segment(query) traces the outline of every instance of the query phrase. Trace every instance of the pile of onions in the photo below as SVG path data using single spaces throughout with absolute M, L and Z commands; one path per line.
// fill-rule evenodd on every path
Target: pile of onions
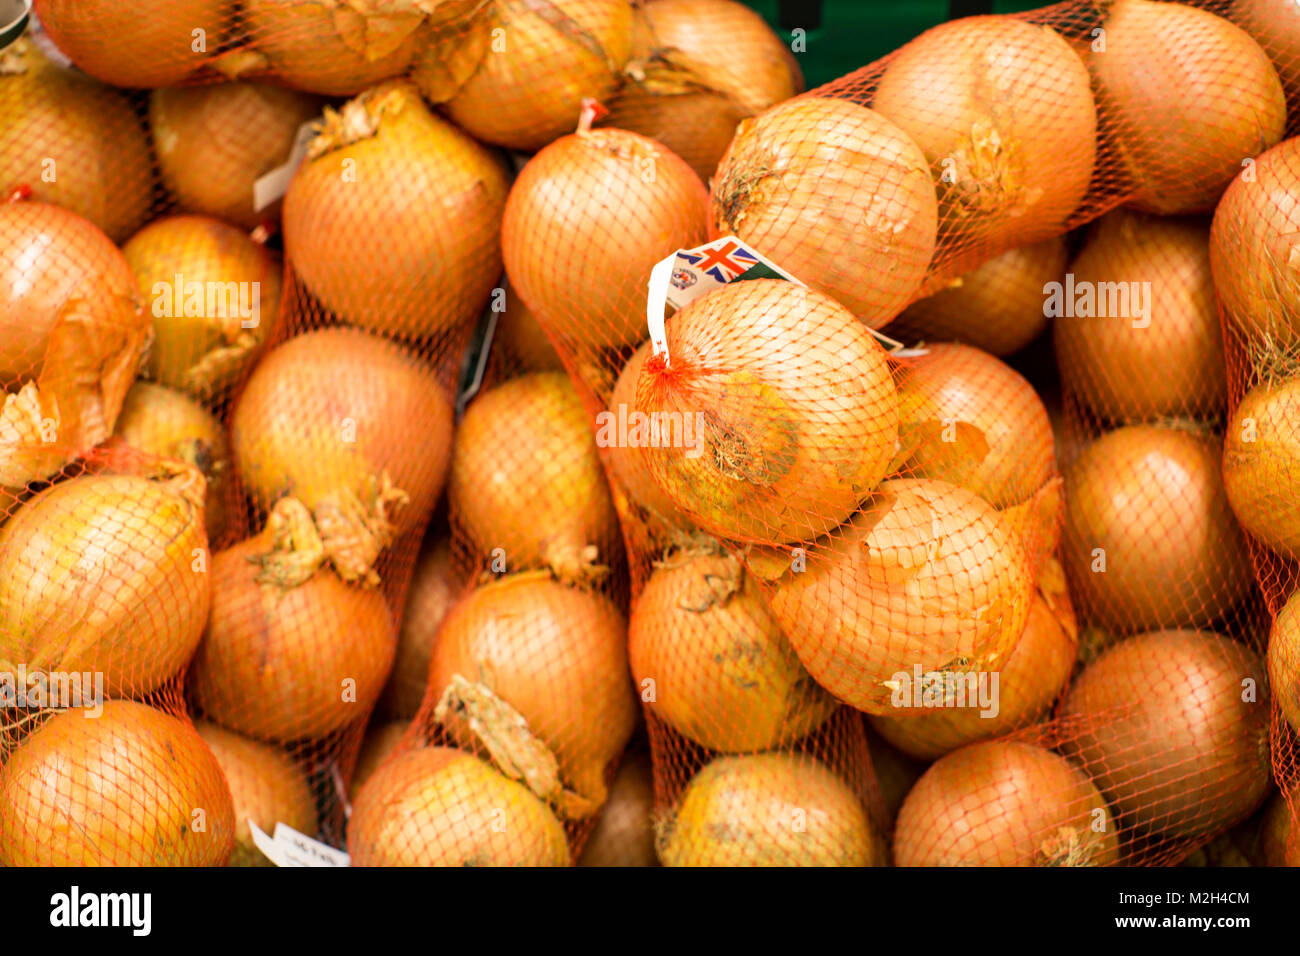
M 1065 303 L 1055 320 L 1055 344 L 1064 386 L 1101 418 L 1121 423 L 1179 416 L 1213 420 L 1221 412 L 1227 387 L 1223 344 L 1210 265 L 1207 229 L 1198 221 L 1147 216 L 1118 209 L 1100 220 L 1071 267 L 1075 288 L 1093 294 L 1093 303 Z
M 700 770 L 686 787 L 673 814 L 659 825 L 657 836 L 659 855 L 665 866 L 885 866 L 885 849 L 873 832 L 867 816 L 854 791 L 827 767 L 805 754 L 773 753 L 717 758 Z M 802 829 L 792 824 L 796 819 L 805 823 Z
M 645 361 L 638 381 L 636 407 L 660 422 L 682 420 L 681 434 L 660 435 L 660 446 L 643 449 L 654 480 L 678 508 L 712 534 L 774 543 L 797 542 L 828 533 L 846 519 L 888 472 L 898 439 L 898 402 L 885 351 L 853 314 L 826 295 L 778 279 L 761 279 L 729 284 L 693 302 L 667 323 L 668 363 L 660 356 Z
M 1115 118 L 1120 156 L 1135 192 L 1130 204 L 1146 211 L 1169 214 L 1211 210 L 1227 184 L 1241 169 L 1243 159 L 1253 157 L 1282 140 L 1286 118 L 1286 104 L 1281 82 L 1266 54 L 1247 33 L 1224 18 L 1188 5 L 1147 0 L 1117 0 L 1104 21 L 1104 50 L 1091 50 L 1088 63 L 1098 86 L 1098 100 Z
M 707 184 L 734 134 L 738 123 L 802 91 L 802 72 L 789 48 L 755 11 L 734 0 L 652 0 L 640 8 L 624 85 L 611 104 L 607 125 L 632 130 L 659 141 L 687 162 Z
M 314 835 L 316 828 L 316 805 L 306 774 L 283 750 L 228 732 L 211 723 L 200 721 L 195 723 L 195 729 L 214 756 L 228 784 L 233 802 L 235 824 L 234 849 L 229 861 L 229 866 L 271 866 L 271 861 L 254 845 L 249 819 L 265 832 L 272 833 L 279 822 L 305 834 Z
M 564 373 L 546 372 L 520 376 L 482 394 L 469 407 L 455 434 L 448 489 L 450 509 L 480 555 L 504 552 L 507 571 L 547 568 L 563 581 L 582 581 L 609 569 L 621 550 L 620 530 L 588 416 L 572 383 Z
M 7 191 L 25 184 L 35 199 L 56 204 L 90 220 L 116 242 L 122 241 L 143 223 L 151 207 L 153 179 L 148 141 L 127 97 L 77 72 L 54 65 L 28 39 L 21 39 L 0 54 L 0 187 Z
M 122 247 L 153 320 L 155 335 L 144 373 L 166 385 L 214 402 L 226 393 L 256 358 L 276 323 L 281 295 L 281 264 L 278 257 L 235 227 L 209 217 L 186 215 L 156 219 Z
M 1236 0 L 1228 14 L 1229 18 L 1248 33 L 1265 50 L 1278 73 L 1286 94 L 1288 103 L 1288 116 L 1294 125 L 1300 103 L 1300 8 L 1291 0 Z
M 579 867 L 658 867 L 652 818 L 654 800 L 652 764 L 648 750 L 638 749 L 626 755 L 610 788 L 607 801 L 577 861 Z
M 1277 383 L 1265 381 L 1250 390 L 1238 406 L 1227 427 L 1223 460 L 1223 478 L 1229 502 L 1242 527 L 1278 553 L 1291 558 L 1300 558 L 1300 378 Z
M 231 855 L 236 827 L 231 796 L 219 764 L 190 724 L 133 700 L 108 700 L 95 720 L 75 709 L 56 714 L 25 739 L 0 770 L 0 863 L 6 866 L 222 866 Z M 203 828 L 196 828 L 195 809 L 203 810 Z
M 198 471 L 177 465 L 177 473 L 165 480 L 133 475 L 87 475 L 54 486 L 25 503 L 0 529 L 0 659 L 30 671 L 102 672 L 106 694 L 127 696 L 149 693 L 182 671 L 199 643 L 211 600 L 209 575 L 195 571 L 194 562 L 208 546 L 202 518 L 204 483 Z
M 396 655 L 390 677 L 381 699 L 381 709 L 391 717 L 409 719 L 415 717 L 425 696 L 431 651 L 438 628 L 456 597 L 450 542 L 445 538 L 440 538 L 421 555 L 413 571 L 398 637 Z
M 355 866 L 566 866 L 570 861 L 564 828 L 554 814 L 524 786 L 506 778 L 480 759 L 452 748 L 434 747 L 411 751 L 384 764 L 367 782 L 355 798 L 348 828 L 348 851 Z
M 294 337 L 267 354 L 249 379 L 231 418 L 233 455 L 246 488 L 257 506 L 267 511 L 281 495 L 294 496 L 312 511 L 327 555 L 344 580 L 374 579 L 373 562 L 396 534 L 424 526 L 443 488 L 451 455 L 452 405 L 429 368 L 396 344 L 358 330 L 333 327 Z
M 883 326 L 916 296 L 926 275 L 936 243 L 937 203 L 925 156 L 909 136 L 883 115 L 846 100 L 811 97 L 789 101 L 741 123 L 712 180 L 710 228 L 717 234 L 733 234 L 811 287 L 832 296 L 870 326 Z
M 679 248 L 695 247 L 706 240 L 707 195 L 702 183 L 686 163 L 650 139 L 625 130 L 582 130 L 560 139 L 533 157 L 522 170 L 507 200 L 502 236 L 503 257 L 511 283 L 549 333 L 584 360 L 593 358 L 603 349 L 639 345 L 646 337 L 646 290 L 653 265 Z M 617 243 L 618 255 L 606 255 L 611 243 Z
M 61 51 L 86 73 L 114 86 L 150 88 L 179 85 L 215 57 L 232 24 L 235 4 L 232 0 L 142 0 L 125 4 L 115 0 L 35 0 L 34 8 L 43 28 Z
M 1085 773 L 1057 754 L 1032 744 L 1013 741 L 990 741 L 965 747 L 940 759 L 921 778 L 902 804 L 896 823 L 893 849 L 896 866 L 1105 866 L 1118 862 L 1119 841 L 1114 820 L 1105 800 Z
M 373 88 L 327 115 L 309 150 L 309 159 L 297 170 L 284 201 L 283 222 L 287 254 L 298 276 L 327 309 L 351 324 L 392 335 L 430 337 L 465 325 L 480 313 L 500 275 L 500 227 L 508 186 L 504 166 L 496 157 L 446 121 L 429 112 L 410 83 L 397 81 Z
M 428 101 L 441 104 L 451 119 L 477 139 L 524 152 L 536 151 L 576 127 L 584 96 L 604 101 L 618 88 L 623 70 L 631 54 L 633 23 L 632 5 L 625 0 L 549 0 L 543 5 L 530 0 L 496 0 L 466 29 L 460 24 L 433 31 L 431 41 L 417 57 L 411 75 Z
M 461 746 L 484 745 L 498 767 L 513 777 L 522 777 L 538 796 L 555 804 L 566 818 L 593 817 L 607 797 L 605 769 L 622 751 L 636 725 L 638 710 L 628 672 L 626 620 L 612 602 L 603 596 L 560 584 L 541 571 L 500 578 L 476 589 L 449 612 L 437 637 L 429 673 L 429 695 L 439 703 L 436 718 Z
M 1270 786 L 1269 745 L 1269 699 L 1263 662 L 1247 647 L 1206 631 L 1162 631 L 1132 637 L 1108 649 L 1078 676 L 1057 712 L 1071 732 L 1060 749 L 1089 773 L 1109 802 L 1121 826 L 1176 837 L 1192 838 L 1216 831 L 1248 815 L 1263 801 Z
M 1047 410 L 1031 384 L 1011 367 L 977 348 L 956 344 L 931 345 L 926 354 L 908 364 L 898 388 L 900 447 L 911 453 L 902 467 L 910 476 L 943 480 L 971 490 L 998 509 L 1025 502 L 1054 475 L 1056 468 L 1053 432 Z
M 1221 619 L 1249 592 L 1252 571 L 1246 543 L 1230 508 L 1221 477 L 1219 447 L 1214 439 L 1180 429 L 1152 426 L 1131 426 L 1108 433 L 1088 446 L 1065 474 L 1066 515 L 1061 556 L 1068 575 L 1071 593 L 1086 621 L 1118 633 L 1132 633 L 1165 627 L 1204 626 Z
M 1007 17 L 969 17 L 938 25 L 905 46 L 891 59 L 878 84 L 871 106 L 898 126 L 922 149 L 933 175 L 941 209 L 940 234 L 952 247 L 997 252 L 1059 234 L 1087 194 L 1096 155 L 1097 119 L 1087 68 L 1073 49 L 1053 28 Z
M 504 289 L 504 307 L 500 313 L 493 341 L 495 347 L 501 350 L 510 369 L 527 372 L 550 371 L 564 371 L 563 363 L 536 316 L 523 300 L 507 283 Z
M 650 711 L 687 738 L 712 750 L 732 753 L 772 749 L 794 741 L 821 726 L 838 705 L 807 673 L 772 615 L 760 587 L 734 556 L 699 549 L 675 553 L 656 563 L 634 607 L 629 624 L 629 652 L 632 674 Z
M 1293 595 L 1275 619 L 1268 644 L 1267 661 L 1272 690 L 1287 721 L 1300 733 L 1300 596 Z
M 204 519 L 208 541 L 215 545 L 222 541 L 229 522 L 228 473 L 231 467 L 231 454 L 222 425 L 211 413 L 185 395 L 166 387 L 146 382 L 137 382 L 127 394 L 117 421 L 115 435 L 128 445 L 150 455 L 179 460 L 195 467 L 205 477 Z
M 315 97 L 265 83 L 233 82 L 182 88 L 155 89 L 150 97 L 149 116 L 151 133 L 164 183 L 182 210 L 213 216 L 250 230 L 279 213 L 279 203 L 260 211 L 254 209 L 254 184 L 262 176 L 287 162 L 299 127 L 320 112 L 321 101 Z
M 833 535 L 809 551 L 804 571 L 789 571 L 775 581 L 771 607 L 785 634 L 814 679 L 839 699 L 870 714 L 895 714 L 894 695 L 901 671 L 911 679 L 916 665 L 924 673 L 998 670 L 1023 633 L 1034 594 L 1030 560 L 1018 536 L 993 508 L 968 490 L 937 480 L 887 480 L 862 510 Z
M 372 723 L 365 733 L 349 785 L 349 798 L 354 799 L 364 785 L 387 760 L 398 750 L 410 729 L 411 720 L 399 720 L 383 723 Z
M 1007 356 L 1026 346 L 1044 330 L 1048 322 L 1044 310 L 1044 288 L 1049 282 L 1058 281 L 1065 271 L 1067 252 L 1064 238 L 1056 237 L 1039 242 L 1009 249 L 954 280 L 940 291 L 916 302 L 905 310 L 891 327 L 889 335 L 908 341 L 913 339 L 963 342 L 998 356 Z
M 261 740 L 277 742 L 322 738 L 367 716 L 385 685 L 395 653 L 396 641 L 387 607 L 379 589 L 348 586 L 330 568 L 321 568 L 300 584 L 280 571 L 296 557 L 310 563 L 310 519 L 301 508 L 280 503 L 266 531 L 213 556 L 208 573 L 212 583 L 212 612 L 188 675 L 192 697 L 208 718 L 227 728 Z

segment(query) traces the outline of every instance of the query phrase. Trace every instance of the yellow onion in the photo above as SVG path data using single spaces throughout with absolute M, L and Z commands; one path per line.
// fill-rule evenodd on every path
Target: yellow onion
M 304 164 L 297 170 L 284 201 L 283 220 L 287 254 L 296 273 L 323 305 L 344 321 L 371 330 L 399 336 L 429 337 L 462 327 L 480 313 L 500 275 L 500 227 L 508 186 L 502 162 L 451 124 L 429 112 L 410 83 L 397 81 L 373 88 L 335 111 L 329 110 Z
M 1200 221 L 1150 217 L 1119 209 L 1103 218 L 1071 265 L 1076 301 L 1065 303 L 1068 286 L 1061 289 L 1062 298 L 1055 319 L 1055 343 L 1064 385 L 1100 418 L 1123 422 L 1178 416 L 1213 419 L 1221 412 L 1227 388 L 1224 353 L 1210 266 L 1207 231 Z
M 1272 691 L 1278 701 L 1282 713 L 1291 726 L 1300 732 L 1300 597 L 1293 595 L 1275 618 L 1268 645 L 1267 661 Z
M 625 757 L 610 788 L 608 799 L 590 835 L 584 844 L 576 865 L 586 867 L 654 867 L 659 865 L 655 850 L 652 812 L 654 800 L 652 766 L 649 752 L 637 749 Z
M 397 752 L 411 725 L 409 719 L 372 724 L 364 736 L 349 786 L 349 796 L 353 800 L 368 780 Z
M 922 673 L 991 671 L 1001 667 L 1023 632 L 1034 595 L 1030 560 L 1017 534 L 986 502 L 967 490 L 941 481 L 909 479 L 885 481 L 864 508 L 831 536 L 808 550 L 805 570 L 788 568 L 775 583 L 770 607 L 812 678 L 841 700 L 870 714 L 892 714 L 903 673 L 911 682 L 917 666 Z
M 1047 327 L 1047 317 L 1044 312 L 1044 289 L 1049 282 L 1061 280 L 1068 256 L 1064 239 L 1057 237 L 1010 249 L 992 258 L 951 282 L 941 290 L 910 305 L 891 326 L 890 335 L 904 340 L 955 341 L 974 346 L 997 356 L 1007 356 L 1025 347 Z
M 925 156 L 907 133 L 881 114 L 847 100 L 807 97 L 784 103 L 741 123 L 712 180 L 710 229 L 718 235 L 734 234 L 806 284 L 836 299 L 867 324 L 878 328 L 892 319 L 919 291 L 935 248 L 937 204 Z
M 456 596 L 450 542 L 441 537 L 433 546 L 424 552 L 415 566 L 407 595 L 392 672 L 381 700 L 381 708 L 390 716 L 407 719 L 414 718 L 419 710 L 427 688 L 430 654 L 439 627 Z
M 320 113 L 321 101 L 315 97 L 265 83 L 231 82 L 192 87 L 155 89 L 150 97 L 149 118 L 152 137 L 164 183 L 182 210 L 220 218 L 250 231 L 267 219 L 278 218 L 279 202 L 261 211 L 254 210 L 254 185 L 259 178 L 288 161 L 299 127 Z
M 1147 211 L 1169 214 L 1210 210 L 1246 160 L 1281 141 L 1286 122 L 1286 103 L 1281 83 L 1265 52 L 1247 33 L 1224 18 L 1187 5 L 1146 0 L 1117 0 L 1104 21 L 1104 48 L 1089 53 L 1089 65 L 1098 86 L 1098 99 L 1115 116 L 1117 148 L 1135 193 L 1130 204 Z
M 1264 381 L 1247 393 L 1230 419 L 1225 436 L 1223 477 L 1228 499 L 1239 523 L 1255 537 L 1284 556 L 1300 559 L 1300 378 L 1279 382 Z
M 776 543 L 806 540 L 829 532 L 846 519 L 887 473 L 897 445 L 898 401 L 885 353 L 873 336 L 847 309 L 821 293 L 782 280 L 760 279 L 726 285 L 683 308 L 667 324 L 668 363 L 660 356 L 646 360 L 638 381 L 636 406 L 658 422 L 681 422 L 680 427 L 661 428 L 659 446 L 644 450 L 652 476 L 678 508 L 712 534 Z
M 181 672 L 198 645 L 211 602 L 210 576 L 205 572 L 207 540 L 202 521 L 203 477 L 196 470 L 177 464 L 175 474 L 165 480 L 133 475 L 87 475 L 56 485 L 33 498 L 0 528 L 0 658 L 7 672 L 20 665 L 31 671 L 101 672 L 109 695 L 145 695 Z
M 512 285 L 551 336 L 580 362 L 596 360 L 602 349 L 638 345 L 648 336 L 646 324 L 647 285 L 653 265 L 679 248 L 695 247 L 705 241 L 707 196 L 704 187 L 686 163 L 650 139 L 624 130 L 583 130 L 558 140 L 532 158 L 522 170 L 507 200 L 502 236 L 504 263 Z M 618 255 L 607 255 L 612 241 L 617 241 Z
M 506 778 L 480 759 L 456 749 L 435 747 L 410 751 L 382 766 L 368 781 L 355 800 L 348 830 L 348 851 L 355 866 L 565 866 L 570 860 L 564 829 L 552 812 L 524 786 Z
M 449 117 L 477 139 L 528 153 L 539 149 L 576 127 L 584 96 L 603 101 L 618 88 L 621 73 L 631 54 L 633 18 L 629 0 L 496 0 L 467 28 L 458 24 L 433 34 L 433 40 L 417 58 L 412 77 L 428 100 L 442 104 Z
M 634 606 L 629 625 L 629 651 L 632 673 L 650 712 L 691 740 L 717 752 L 765 751 L 790 743 L 822 725 L 837 706 L 834 699 L 811 680 L 773 616 L 759 586 L 733 555 L 699 550 L 671 554 L 656 564 Z
M 1061 558 L 1068 574 L 1071 592 L 1085 621 L 1120 634 L 1165 627 L 1204 626 L 1220 619 L 1246 595 L 1251 585 L 1251 568 L 1244 538 L 1234 519 L 1220 474 L 1220 451 L 1216 440 L 1180 429 L 1145 425 L 1127 427 L 1108 433 L 1088 446 L 1065 474 L 1066 517 Z
M 54 65 L 28 39 L 22 39 L 0 53 L 0 186 L 7 191 L 22 185 L 30 186 L 32 198 L 61 206 L 93 222 L 117 243 L 123 240 L 143 224 L 151 205 L 153 180 L 148 143 L 129 101 L 122 94 L 74 71 Z
M 619 525 L 586 411 L 574 386 L 564 373 L 550 372 L 520 376 L 482 394 L 469 407 L 457 430 L 453 446 L 448 492 L 451 511 L 480 555 L 504 556 L 505 568 L 511 571 L 546 567 L 566 581 L 582 580 L 609 568 L 620 551 Z
M 1271 867 L 1300 867 L 1300 843 L 1292 839 L 1292 833 L 1295 829 L 1295 818 L 1284 796 L 1280 793 L 1273 796 L 1267 807 L 1259 836 L 1259 865 Z
M 1266 52 L 1278 73 L 1287 96 L 1289 117 L 1294 120 L 1300 107 L 1300 8 L 1291 0 L 1236 0 L 1228 14 L 1229 18 L 1248 33 Z
M 940 479 L 970 489 L 998 509 L 1025 502 L 1055 474 L 1054 439 L 1047 411 L 1031 384 L 1011 367 L 977 349 L 957 344 L 929 345 L 927 353 L 908 365 L 898 391 L 900 415 L 899 440 L 903 449 L 911 451 L 903 466 L 909 476 Z
M 283 751 L 224 730 L 212 723 L 200 721 L 195 723 L 195 729 L 214 756 L 229 786 L 234 809 L 235 843 L 229 862 L 230 866 L 271 866 L 271 861 L 254 845 L 249 819 L 270 835 L 279 822 L 311 837 L 316 833 L 316 805 L 306 776 L 301 768 Z
M 990 741 L 963 748 L 940 759 L 921 778 L 901 806 L 895 830 L 893 859 L 898 866 L 1100 866 L 1116 864 L 1120 852 L 1115 821 L 1106 802 L 1085 773 L 1052 751 L 1020 741 Z
M 493 340 L 494 347 L 501 350 L 509 369 L 524 372 L 553 371 L 564 371 L 564 365 L 537 318 L 524 301 L 507 283 L 503 291 L 504 307 L 500 313 Z
M 773 753 L 717 758 L 700 770 L 683 791 L 673 812 L 658 826 L 657 843 L 660 858 L 666 866 L 885 866 L 885 854 L 854 791 L 827 767 L 806 754 Z
M 221 866 L 230 858 L 236 830 L 231 794 L 217 761 L 189 723 L 138 702 L 110 699 L 96 719 L 74 709 L 56 714 L 27 738 L 0 770 L 0 862 L 7 866 Z
M 940 235 L 951 243 L 980 249 L 981 256 L 1060 234 L 1087 193 L 1094 166 L 1097 132 L 1096 112 L 1086 66 L 1065 40 L 1050 27 L 1008 17 L 968 17 L 935 26 L 904 47 L 890 61 L 880 79 L 871 106 L 897 125 L 921 148 L 930 167 L 940 203 Z

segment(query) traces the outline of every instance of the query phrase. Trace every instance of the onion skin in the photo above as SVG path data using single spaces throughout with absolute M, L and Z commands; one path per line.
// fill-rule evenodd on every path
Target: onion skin
M 842 701 L 870 714 L 893 715 L 893 684 L 899 671 L 912 675 L 915 664 L 925 673 L 936 671 L 987 671 L 999 668 L 1023 633 L 1034 593 L 1029 557 L 1013 529 L 988 504 L 969 491 L 939 480 L 887 480 L 859 514 L 808 554 L 805 571 L 785 573 L 775 584 L 770 607 L 812 678 Z
M 1211 633 L 1191 631 L 1164 631 L 1134 636 L 1108 649 L 1078 676 L 1057 712 L 1076 732 L 1061 744 L 1063 753 L 1085 767 L 1106 796 L 1122 827 L 1154 831 L 1162 836 L 1192 838 L 1209 834 L 1249 815 L 1264 799 L 1270 785 L 1268 733 L 1269 706 L 1264 663 L 1248 648 Z M 1252 679 L 1258 699 L 1244 702 L 1244 680 Z
M 639 688 L 656 687 L 654 699 L 646 701 L 650 710 L 685 737 L 711 750 L 732 753 L 773 749 L 808 734 L 824 723 L 838 706 L 833 698 L 812 681 L 772 615 L 757 582 L 747 575 L 734 555 L 686 552 L 657 562 L 636 602 L 629 623 L 629 653 L 634 680 Z
M 563 827 L 549 809 L 522 785 L 506 778 L 478 758 L 454 749 L 437 747 L 411 751 L 381 767 L 362 789 L 354 803 L 348 831 L 348 851 L 355 866 L 565 866 L 570 860 Z
M 327 116 L 323 130 L 313 142 L 308 160 L 297 170 L 284 201 L 283 224 L 288 259 L 309 290 L 344 322 L 391 335 L 426 339 L 464 326 L 482 311 L 500 274 L 500 228 L 509 186 L 501 160 L 441 118 L 429 112 L 410 83 L 397 81 L 372 88 Z M 358 135 L 357 129 L 376 128 L 374 135 Z M 443 227 L 448 220 L 458 223 L 454 231 Z
M 1251 567 L 1245 540 L 1232 514 L 1220 475 L 1219 450 L 1213 439 L 1173 428 L 1141 425 L 1112 431 L 1088 446 L 1065 474 L 1066 517 L 1061 558 L 1069 578 L 1071 592 L 1085 621 L 1119 634 L 1169 627 L 1206 625 L 1221 618 L 1246 596 L 1251 586 Z M 1104 571 L 1092 569 L 1102 567 L 1096 549 L 1104 550 Z
M 1210 211 L 1231 179 L 1241 170 L 1243 158 L 1253 157 L 1282 140 L 1286 118 L 1286 104 L 1280 80 L 1266 54 L 1246 32 L 1214 14 L 1179 3 L 1159 3 L 1148 0 L 1118 0 L 1105 18 L 1105 51 L 1089 53 L 1089 65 L 1098 85 L 1098 101 L 1109 107 L 1117 121 L 1117 146 L 1137 192 L 1130 204 L 1145 211 L 1168 214 Z
M 0 187 L 7 191 L 21 185 L 30 186 L 32 199 L 57 205 L 90 220 L 116 242 L 122 241 L 143 224 L 149 212 L 153 182 L 148 142 L 129 102 L 122 94 L 76 72 L 51 63 L 30 40 L 21 39 L 0 56 Z
M 236 827 L 231 796 L 219 764 L 191 726 L 170 715 L 133 701 L 109 700 L 97 720 L 72 710 L 56 714 L 26 739 L 0 770 L 0 862 L 8 866 L 221 866 L 231 855 Z M 202 829 L 194 829 L 201 821 L 194 811 L 203 810 Z
M 151 134 L 164 183 L 182 210 L 218 218 L 250 231 L 267 220 L 279 219 L 280 202 L 258 212 L 252 207 L 255 181 L 288 160 L 299 126 L 318 115 L 323 102 L 316 97 L 264 83 L 235 82 L 192 87 L 156 89 L 150 95 L 149 116 Z
M 782 104 L 741 123 L 712 180 L 710 231 L 717 235 L 734 234 L 803 282 L 837 300 L 868 325 L 879 328 L 896 316 L 920 291 L 936 244 L 937 205 L 926 159 L 912 139 L 885 116 L 845 100 L 804 97 Z
M 1102 219 L 1071 266 L 1076 285 L 1091 283 L 1101 301 L 1105 283 L 1136 284 L 1149 283 L 1150 297 L 1144 296 L 1149 313 L 1140 317 L 1131 303 L 1130 315 L 1078 317 L 1064 313 L 1055 319 L 1055 346 L 1065 386 L 1099 417 L 1120 423 L 1180 416 L 1211 420 L 1221 414 L 1227 389 L 1224 352 L 1210 265 L 1207 232 L 1200 221 L 1149 217 L 1118 209 Z
M 1267 662 L 1272 691 L 1278 701 L 1282 713 L 1292 728 L 1300 729 L 1300 597 L 1293 595 L 1279 613 L 1274 621 L 1268 645 Z
M 428 680 L 429 662 L 438 628 L 457 596 L 449 541 L 441 539 L 420 557 L 413 571 L 399 634 L 396 655 L 390 677 L 381 700 L 381 710 L 392 717 L 410 719 L 415 717 L 424 699 Z
M 89 475 L 62 482 L 32 498 L 0 528 L 0 658 L 8 671 L 24 664 L 28 671 L 102 672 L 106 694 L 114 696 L 140 695 L 153 691 L 182 671 L 197 647 L 212 599 L 210 579 L 196 563 L 209 546 L 202 521 L 203 479 L 192 469 L 167 482 L 129 475 Z
M 349 795 L 353 800 L 365 784 L 399 748 L 411 725 L 410 720 L 399 720 L 385 723 L 374 723 L 368 728 L 363 740 L 349 786 Z
M 869 820 L 853 790 L 822 764 L 803 754 L 772 753 L 747 756 L 719 757 L 704 767 L 688 784 L 671 816 L 658 827 L 658 853 L 665 866 L 885 866 L 885 853 L 872 832 Z M 793 827 L 794 819 L 802 819 L 807 829 Z
M 1300 558 L 1300 378 L 1275 384 L 1261 383 L 1247 393 L 1232 416 L 1226 430 L 1223 464 L 1224 485 L 1233 510 L 1242 527 L 1268 546 L 1286 557 Z
M 229 732 L 209 722 L 197 721 L 195 729 L 214 756 L 229 786 L 234 808 L 235 844 L 228 866 L 272 866 L 271 862 L 254 844 L 248 821 L 250 817 L 264 832 L 271 833 L 279 822 L 308 835 L 315 835 L 317 818 L 314 798 L 303 770 L 283 751 Z
M 1119 842 L 1114 819 L 1103 797 L 1084 772 L 1049 750 L 1016 741 L 989 741 L 964 747 L 939 760 L 924 774 L 906 798 L 898 814 L 893 849 L 896 866 L 1107 866 L 1118 862 Z
M 702 183 L 685 162 L 648 138 L 623 130 L 589 130 L 561 138 L 533 157 L 520 173 L 507 201 L 501 239 L 506 271 L 512 285 L 551 336 L 583 360 L 594 359 L 601 350 L 639 345 L 646 337 L 645 293 L 653 265 L 679 248 L 692 248 L 706 241 L 707 194 Z M 617 235 L 619 255 L 611 258 L 599 253 Z
M 609 792 L 609 797 L 577 861 L 577 865 L 583 867 L 658 867 L 659 863 L 655 849 L 652 817 L 654 800 L 652 764 L 649 753 L 642 750 L 630 752 L 623 760 Z
M 638 381 L 636 407 L 653 416 L 678 414 L 683 423 L 682 447 L 644 448 L 653 478 L 675 505 L 711 534 L 768 543 L 797 542 L 830 532 L 851 514 L 887 473 L 896 448 L 898 414 L 896 388 L 882 347 L 848 310 L 824 295 L 781 280 L 760 279 L 726 285 L 683 308 L 666 324 L 670 365 L 659 356 L 645 362 Z M 692 423 L 692 443 L 685 442 L 684 425 Z

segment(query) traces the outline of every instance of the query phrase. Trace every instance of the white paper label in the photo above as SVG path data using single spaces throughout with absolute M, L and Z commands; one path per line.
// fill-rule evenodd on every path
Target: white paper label
M 273 836 L 267 834 L 250 818 L 249 823 L 255 845 L 268 858 L 279 867 L 341 867 L 351 865 L 348 854 L 315 840 L 278 821 Z
M 259 212 L 275 203 L 285 195 L 294 174 L 306 157 L 308 147 L 316 132 L 316 120 L 311 120 L 301 125 L 298 130 L 287 162 L 265 174 L 254 183 L 254 209 Z

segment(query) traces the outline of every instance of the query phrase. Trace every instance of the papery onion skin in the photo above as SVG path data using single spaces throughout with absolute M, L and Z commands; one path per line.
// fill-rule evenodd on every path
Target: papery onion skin
M 1300 558 L 1300 378 L 1277 383 L 1263 382 L 1247 393 L 1231 417 L 1226 430 L 1223 463 L 1224 484 L 1232 509 L 1243 528 L 1284 557 Z
M 622 762 L 609 791 L 609 796 L 592 832 L 585 842 L 576 865 L 586 867 L 659 867 L 655 848 L 652 816 L 654 800 L 652 764 L 649 753 L 643 750 L 629 752 Z
M 1274 622 L 1268 644 L 1267 663 L 1272 691 L 1278 702 L 1283 715 L 1291 726 L 1300 732 L 1300 597 L 1293 595 L 1277 616 Z
M 446 539 L 440 539 L 420 557 L 412 574 L 399 634 L 395 662 L 381 701 L 381 709 L 390 716 L 408 719 L 415 717 L 424 698 L 428 677 L 429 661 L 438 628 L 457 596 L 450 544 Z

